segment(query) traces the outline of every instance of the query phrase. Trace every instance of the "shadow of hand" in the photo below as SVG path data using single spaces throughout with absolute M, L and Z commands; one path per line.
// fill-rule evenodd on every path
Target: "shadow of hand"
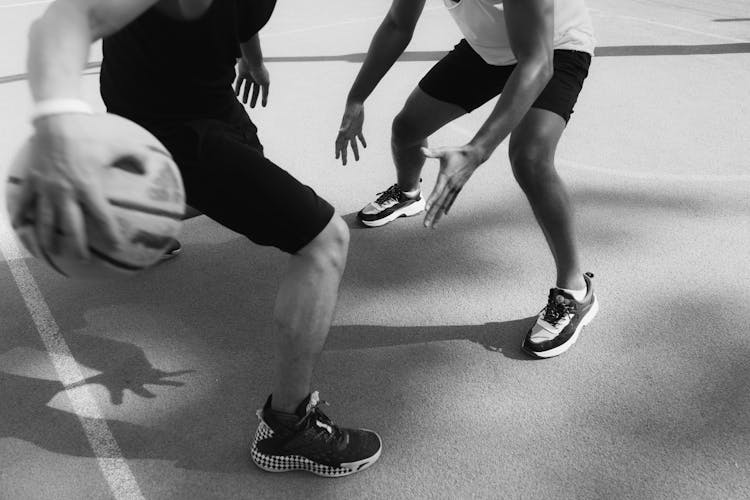
M 119 405 L 123 402 L 125 391 L 129 390 L 136 395 L 146 398 L 156 398 L 155 394 L 145 387 L 145 385 L 178 387 L 185 386 L 184 382 L 165 379 L 169 377 L 175 377 L 185 374 L 194 372 L 194 370 L 183 370 L 171 372 L 166 372 L 150 366 L 139 366 L 134 369 L 130 367 L 122 367 L 118 371 L 102 373 L 67 386 L 64 388 L 69 389 L 89 384 L 99 384 L 105 387 L 110 393 L 111 404 Z

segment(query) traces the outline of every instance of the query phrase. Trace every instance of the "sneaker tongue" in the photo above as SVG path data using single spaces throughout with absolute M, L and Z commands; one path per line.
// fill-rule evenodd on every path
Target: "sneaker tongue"
M 300 403 L 294 413 L 301 418 L 305 416 L 308 412 L 318 404 L 319 400 L 319 395 L 318 391 L 315 391 L 310 394 Z

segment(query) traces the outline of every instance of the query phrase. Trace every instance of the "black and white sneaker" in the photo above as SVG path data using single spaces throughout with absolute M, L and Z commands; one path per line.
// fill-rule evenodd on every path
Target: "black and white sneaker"
M 580 302 L 576 301 L 573 297 L 558 288 L 550 289 L 547 305 L 539 314 L 535 323 L 528 332 L 522 344 L 522 349 L 532 356 L 539 358 L 548 358 L 560 355 L 571 347 L 576 341 L 582 328 L 593 320 L 599 309 L 599 305 L 593 290 L 593 285 L 591 279 L 595 276 L 591 273 L 585 273 L 584 277 L 587 287 L 586 297 Z
M 425 201 L 420 192 L 414 197 L 409 197 L 399 188 L 398 184 L 394 184 L 385 191 L 378 194 L 376 200 L 365 206 L 358 214 L 359 220 L 365 225 L 371 227 L 378 227 L 386 224 L 400 217 L 414 216 L 425 210 Z
M 382 447 L 380 437 L 375 432 L 363 429 L 350 429 L 337 427 L 318 407 L 319 403 L 318 392 L 314 391 L 302 402 L 295 413 L 300 419 L 295 423 L 284 422 L 271 408 L 271 395 L 263 408 L 256 413 L 260 420 L 251 449 L 252 460 L 261 469 L 271 472 L 284 472 L 296 470 L 308 471 L 320 476 L 331 477 L 340 477 L 358 472 L 372 465 L 380 456 Z

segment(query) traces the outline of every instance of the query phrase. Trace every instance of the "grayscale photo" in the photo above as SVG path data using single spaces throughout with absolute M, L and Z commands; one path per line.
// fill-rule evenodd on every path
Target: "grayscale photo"
M 744 0 L 10 0 L 0 0 L 0 308 L 0 500 L 460 499 L 623 500 L 737 500 L 750 498 L 750 5 Z

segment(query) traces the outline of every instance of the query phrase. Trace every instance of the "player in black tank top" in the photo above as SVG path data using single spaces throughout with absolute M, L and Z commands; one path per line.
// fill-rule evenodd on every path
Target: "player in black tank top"
M 72 103 L 85 107 L 76 94 L 80 77 L 69 68 L 84 68 L 86 44 L 103 37 L 104 59 L 101 70 L 101 93 L 109 111 L 127 117 L 151 131 L 169 150 L 181 171 L 188 203 L 221 224 L 259 244 L 274 246 L 291 255 L 289 264 L 281 279 L 274 309 L 274 332 L 277 337 L 274 389 L 259 414 L 260 420 L 251 451 L 253 462 L 267 471 L 306 470 L 322 476 L 337 477 L 361 471 L 379 459 L 381 440 L 373 431 L 338 428 L 319 410 L 317 392 L 311 391 L 312 372 L 329 331 L 348 251 L 349 227 L 326 201 L 264 156 L 256 128 L 232 90 L 237 58 L 242 56 L 236 94 L 243 83 L 268 90 L 268 72 L 263 64 L 257 32 L 269 19 L 276 0 L 160 0 L 87 0 L 56 0 L 33 26 L 30 36 L 30 82 L 34 98 L 46 106 Z M 106 158 L 123 139 L 91 125 L 87 114 L 62 112 L 36 119 L 38 158 L 34 165 L 47 190 L 33 184 L 29 195 L 49 205 L 54 221 L 68 217 L 83 221 L 83 210 L 101 209 L 103 216 L 84 223 L 115 239 L 112 217 L 95 203 L 101 163 L 79 164 L 73 158 Z M 86 227 L 69 226 L 75 238 L 85 243 Z M 165 14 L 174 15 L 192 20 L 176 20 Z M 58 185 L 66 188 L 50 196 Z

